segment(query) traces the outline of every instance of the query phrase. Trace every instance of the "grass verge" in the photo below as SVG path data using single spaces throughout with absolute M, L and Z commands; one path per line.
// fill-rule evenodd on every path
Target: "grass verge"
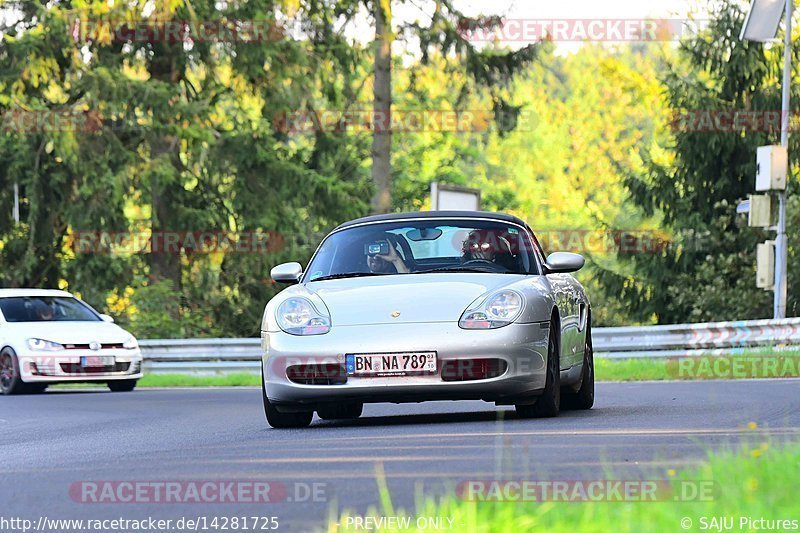
M 800 377 L 800 350 L 741 350 L 734 353 L 679 357 L 624 359 L 608 359 L 599 357 L 595 357 L 596 377 L 597 381 L 685 380 L 710 379 L 786 378 L 791 377 Z
M 233 386 L 260 386 L 260 375 L 252 373 L 232 373 L 230 374 L 206 376 L 198 375 L 164 374 L 146 374 L 139 382 L 138 386 L 145 387 L 201 387 L 218 386 L 222 387 Z
M 142 377 L 137 384 L 137 388 L 160 387 L 205 387 L 260 386 L 260 375 L 247 373 L 232 373 L 230 374 L 204 376 L 200 375 L 178 374 L 147 374 Z M 68 383 L 51 386 L 55 389 L 62 388 L 93 388 L 106 385 L 103 383 Z
M 671 487 L 713 486 L 709 497 L 699 498 L 673 497 L 660 501 L 628 501 L 530 502 L 508 501 L 503 502 L 467 501 L 456 496 L 450 496 L 438 500 L 418 498 L 416 514 L 408 514 L 401 510 L 394 511 L 384 481 L 378 478 L 383 510 L 370 509 L 365 516 L 378 517 L 393 516 L 401 519 L 408 518 L 408 526 L 377 527 L 371 531 L 430 531 L 429 518 L 436 517 L 452 520 L 452 531 L 499 533 L 523 531 L 571 532 L 613 532 L 727 530 L 715 527 L 723 517 L 732 522 L 732 531 L 797 530 L 800 517 L 800 500 L 796 496 L 797 481 L 800 477 L 800 446 L 771 447 L 765 442 L 739 451 L 709 455 L 708 462 L 697 468 L 675 472 L 670 470 L 663 473 L 666 481 Z M 347 512 L 331 520 L 329 531 L 356 530 L 357 516 Z M 785 519 L 790 523 L 777 524 L 773 521 Z

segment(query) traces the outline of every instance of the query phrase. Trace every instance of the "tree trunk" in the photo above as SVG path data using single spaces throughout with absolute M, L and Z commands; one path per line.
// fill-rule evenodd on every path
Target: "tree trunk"
M 375 40 L 375 62 L 373 96 L 373 123 L 374 129 L 371 153 L 372 159 L 372 177 L 375 189 L 371 204 L 373 213 L 386 213 L 391 211 L 392 205 L 391 144 L 392 140 L 391 119 L 392 84 L 391 79 L 391 46 L 393 38 L 391 27 L 391 0 L 373 0 L 376 27 Z
M 155 280 L 171 280 L 175 291 L 179 291 L 181 287 L 182 270 L 181 261 L 181 250 L 169 240 L 174 236 L 170 233 L 182 229 L 178 214 L 179 189 L 181 187 L 178 168 L 173 169 L 171 179 L 165 180 L 158 166 L 163 163 L 158 160 L 165 157 L 171 166 L 175 166 L 178 143 L 173 135 L 160 135 L 150 139 L 150 153 L 151 165 L 154 165 L 150 179 L 151 199 L 151 228 L 153 249 L 148 257 L 151 278 Z M 184 62 L 182 44 L 162 42 L 155 45 L 149 66 L 150 78 L 173 86 L 179 84 L 183 75 Z M 154 119 L 166 122 L 173 120 L 168 111 L 164 111 L 164 116 L 155 116 Z M 163 32 L 163 26 L 159 31 Z
M 150 177 L 151 199 L 151 228 L 153 248 L 149 256 L 150 277 L 155 280 L 171 280 L 175 291 L 180 290 L 182 274 L 180 250 L 172 246 L 167 246 L 171 233 L 178 229 L 175 220 L 175 200 L 174 195 L 170 194 L 170 187 L 174 184 L 163 186 L 158 183 L 158 178 L 154 175 Z M 151 161 L 155 161 L 161 157 L 171 157 L 175 142 L 171 137 L 164 137 L 151 142 Z

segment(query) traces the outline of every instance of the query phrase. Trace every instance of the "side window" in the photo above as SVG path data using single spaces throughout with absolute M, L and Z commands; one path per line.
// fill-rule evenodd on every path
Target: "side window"
M 528 230 L 524 230 L 520 231 L 515 229 L 514 232 L 518 233 L 515 242 L 517 242 L 519 253 L 519 259 L 522 263 L 521 265 L 524 271 L 530 274 L 541 274 L 540 266 L 543 262 L 543 257 L 540 245 L 535 235 Z

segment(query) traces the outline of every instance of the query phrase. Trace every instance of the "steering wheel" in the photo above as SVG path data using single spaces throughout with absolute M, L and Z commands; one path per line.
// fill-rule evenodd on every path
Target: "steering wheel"
M 471 259 L 461 264 L 462 267 L 487 268 L 493 270 L 498 271 L 502 269 L 507 270 L 506 268 L 491 261 L 484 259 Z

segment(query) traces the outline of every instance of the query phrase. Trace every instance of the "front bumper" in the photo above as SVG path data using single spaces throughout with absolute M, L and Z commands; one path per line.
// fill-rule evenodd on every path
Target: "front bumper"
M 107 349 L 99 351 L 79 350 L 68 350 L 69 353 L 59 352 L 51 354 L 31 351 L 17 353 L 22 380 L 27 383 L 90 382 L 105 382 L 119 380 L 138 379 L 142 377 L 142 355 L 139 349 L 132 350 L 122 349 Z M 113 357 L 113 364 L 105 367 L 98 367 L 80 368 L 81 356 L 104 356 Z
M 262 361 L 267 396 L 271 402 L 286 409 L 294 407 L 311 407 L 321 403 L 355 401 L 367 403 L 384 402 L 418 402 L 432 400 L 478 399 L 500 403 L 523 403 L 531 400 L 544 388 L 549 326 L 549 322 L 525 324 L 512 324 L 495 330 L 463 330 L 455 323 L 415 323 L 333 327 L 328 334 L 313 336 L 296 336 L 281 332 L 262 332 L 262 345 L 265 354 Z M 287 367 L 299 364 L 344 364 L 346 354 L 415 352 L 435 351 L 437 355 L 437 374 L 395 377 L 347 377 L 346 383 L 331 385 L 296 384 L 287 377 Z M 502 359 L 507 365 L 505 372 L 497 377 L 467 381 L 444 381 L 441 374 L 443 362 L 481 358 Z

